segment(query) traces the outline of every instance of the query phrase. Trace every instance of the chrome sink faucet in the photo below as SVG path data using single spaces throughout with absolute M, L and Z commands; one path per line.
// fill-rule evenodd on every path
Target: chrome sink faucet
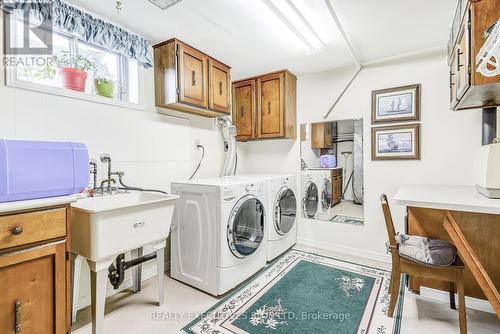
M 101 182 L 100 190 L 104 193 L 112 194 L 113 192 L 117 187 L 113 187 L 113 185 L 116 185 L 117 181 L 111 177 L 114 175 L 121 176 L 122 176 L 124 172 L 112 172 L 112 164 L 110 155 L 105 153 L 106 154 L 101 154 L 100 158 L 101 162 L 106 163 L 107 165 L 107 178 Z M 106 184 L 108 185 L 105 189 L 104 185 Z
M 121 178 L 124 174 L 124 172 L 112 172 L 112 161 L 110 155 L 105 153 L 106 154 L 101 154 L 100 159 L 100 161 L 106 164 L 107 164 L 107 178 L 101 181 L 100 187 L 97 189 L 99 189 L 101 194 L 111 194 L 119 188 L 115 185 L 117 184 L 117 180 L 112 177 L 114 176 L 118 176 L 121 180 Z

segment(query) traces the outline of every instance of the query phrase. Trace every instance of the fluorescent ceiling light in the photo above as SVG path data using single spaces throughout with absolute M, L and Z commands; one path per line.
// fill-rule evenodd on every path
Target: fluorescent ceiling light
M 170 7 L 181 1 L 182 0 L 148 0 L 152 3 L 158 7 L 164 10 L 165 10 Z
M 301 11 L 295 4 L 293 0 L 262 0 L 274 13 L 282 22 L 286 24 L 289 29 L 299 38 L 306 48 L 308 54 L 313 54 L 322 52 L 324 49 L 324 43 Z

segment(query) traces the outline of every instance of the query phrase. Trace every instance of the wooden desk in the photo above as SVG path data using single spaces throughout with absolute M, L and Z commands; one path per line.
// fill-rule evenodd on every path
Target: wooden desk
M 443 225 L 447 211 L 451 212 L 459 227 L 469 242 L 497 289 L 500 290 L 500 200 L 490 199 L 480 194 L 471 186 L 410 185 L 400 187 L 394 199 L 396 203 L 407 207 L 407 216 L 406 233 L 410 234 L 451 241 Z M 486 300 L 485 295 L 472 275 L 471 270 L 466 269 L 464 275 L 465 295 Z M 422 280 L 410 277 L 409 288 L 419 294 L 421 286 L 448 291 L 449 287 L 448 283 L 431 280 Z

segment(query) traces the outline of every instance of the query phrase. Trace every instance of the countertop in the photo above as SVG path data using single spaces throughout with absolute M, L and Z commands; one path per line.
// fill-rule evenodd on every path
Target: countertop
M 475 186 L 428 185 L 402 185 L 399 189 L 394 198 L 396 204 L 405 206 L 438 209 L 459 211 L 485 213 L 490 214 L 500 214 L 500 199 L 490 199 L 476 191 Z
M 71 195 L 67 196 L 53 197 L 47 198 L 18 201 L 0 203 L 0 214 L 8 213 L 9 212 L 20 211 L 39 208 L 61 205 L 72 203 L 77 201 L 77 195 Z
M 333 170 L 342 169 L 342 167 L 337 167 L 327 168 L 315 167 L 311 167 L 307 169 L 310 170 Z

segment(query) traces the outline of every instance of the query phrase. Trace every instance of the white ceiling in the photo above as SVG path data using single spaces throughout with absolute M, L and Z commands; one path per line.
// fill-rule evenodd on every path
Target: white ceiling
M 307 56 L 303 44 L 275 15 L 261 0 L 184 0 L 164 12 L 146 0 L 122 0 L 123 8 L 118 16 L 115 6 L 115 0 L 71 0 L 70 2 L 106 18 L 150 39 L 155 43 L 175 37 L 197 48 L 231 66 L 233 79 L 285 68 L 296 74 L 319 72 L 348 65 L 352 62 L 342 39 L 322 0 L 293 0 L 298 6 L 310 11 L 314 18 L 311 22 L 325 44 L 325 52 Z M 445 46 L 457 0 L 330 0 L 360 61 L 364 62 L 425 49 Z

